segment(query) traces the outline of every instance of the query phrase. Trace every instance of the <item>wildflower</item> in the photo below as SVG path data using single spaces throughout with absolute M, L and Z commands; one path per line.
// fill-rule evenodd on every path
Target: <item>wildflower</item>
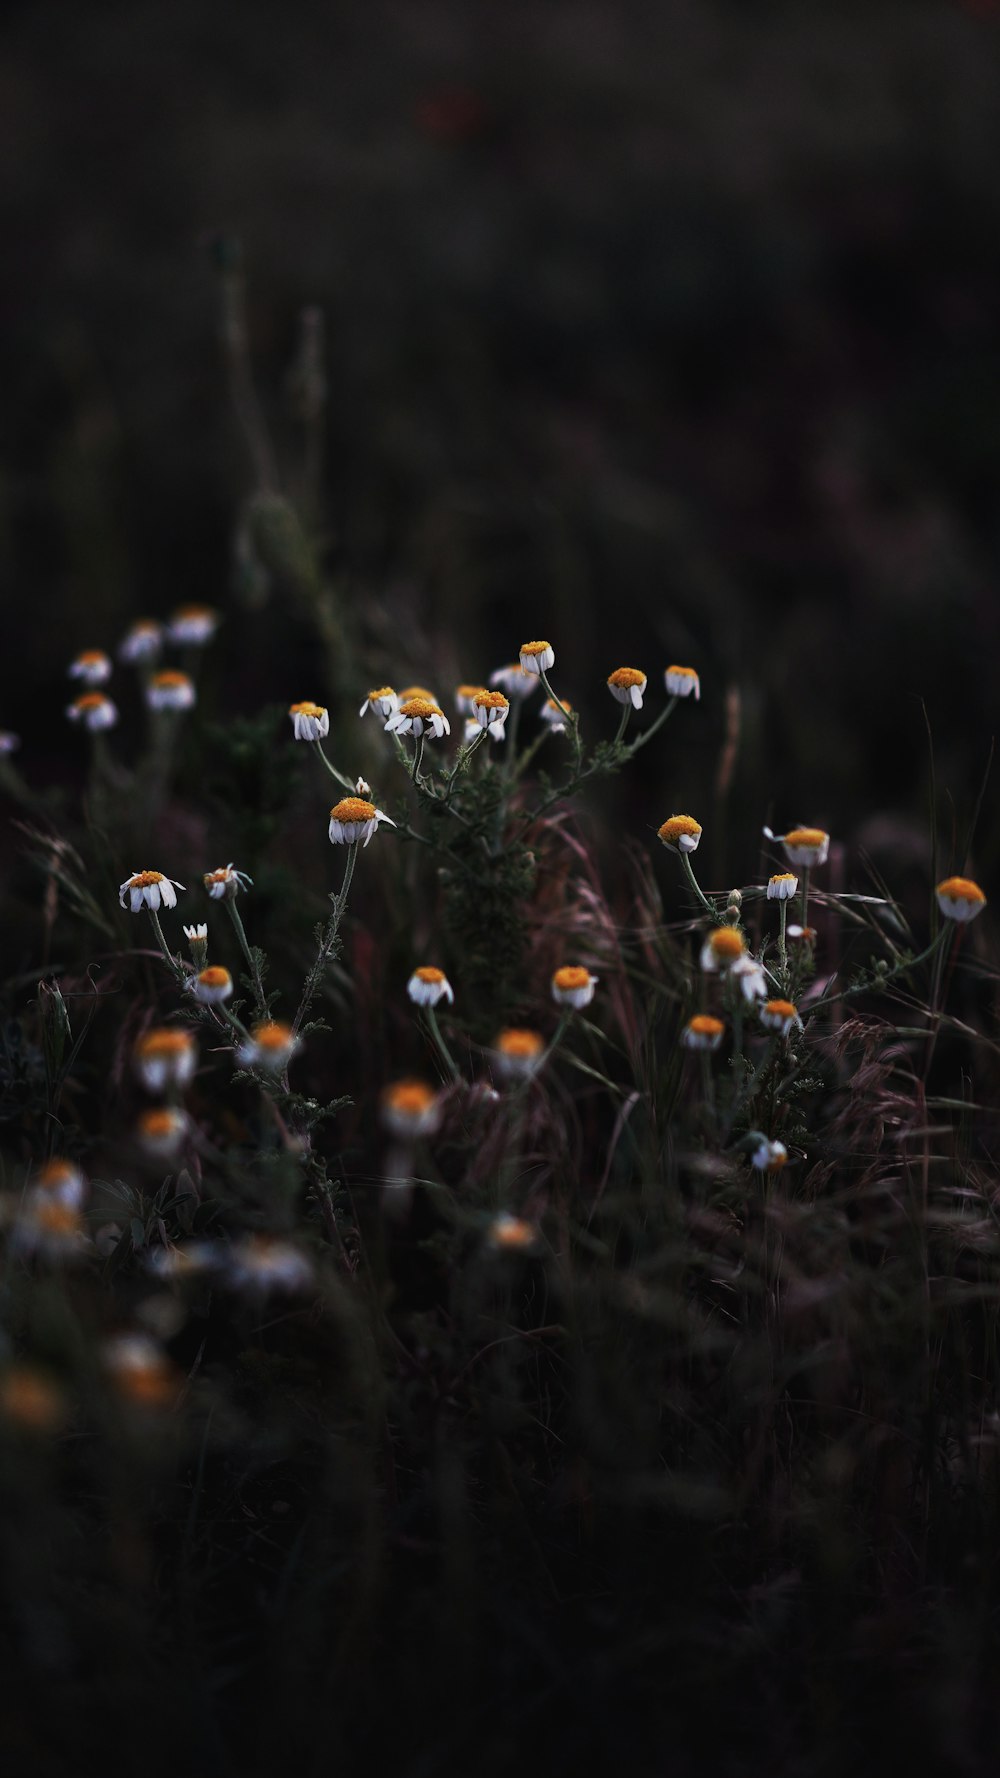
M 208 924 L 203 922 L 183 927 L 183 933 L 188 942 L 192 958 L 197 969 L 201 971 L 205 966 L 207 961 L 208 943 Z
M 80 722 L 91 732 L 98 732 L 116 725 L 118 721 L 118 710 L 113 701 L 102 693 L 91 691 L 77 698 L 66 710 L 66 715 L 71 721 Z
M 397 707 L 412 698 L 421 698 L 435 704 L 440 702 L 435 693 L 427 688 L 419 685 L 415 685 L 402 689 L 397 696 Z
M 308 701 L 293 704 L 288 711 L 293 723 L 294 739 L 312 742 L 327 736 L 329 732 L 329 712 L 327 708 Z
M 20 737 L 11 731 L 0 731 L 0 757 L 12 754 L 20 748 L 21 742 Z
M 407 984 L 407 992 L 411 1001 L 419 1005 L 436 1006 L 442 998 L 446 998 L 450 1004 L 455 1000 L 453 990 L 444 972 L 435 966 L 419 966 L 414 971 Z
M 161 711 L 179 711 L 190 708 L 196 703 L 195 685 L 187 674 L 173 669 L 166 669 L 153 674 L 145 689 L 146 702 L 151 709 Z
M 181 1147 L 189 1127 L 189 1121 L 184 1111 L 175 1107 L 151 1108 L 141 1113 L 137 1121 L 136 1134 L 139 1144 L 151 1159 L 168 1159 L 175 1155 Z
M 48 1194 L 32 1194 L 14 1220 L 13 1243 L 16 1250 L 54 1261 L 67 1260 L 79 1256 L 87 1244 L 78 1207 L 52 1199 Z
M 256 1066 L 268 1071 L 280 1073 L 298 1048 L 301 1040 L 288 1024 L 278 1021 L 266 1020 L 255 1025 L 251 1032 L 249 1041 L 240 1045 L 236 1053 L 240 1065 L 244 1067 Z
M 547 724 L 553 733 L 562 733 L 567 731 L 567 719 L 573 717 L 573 707 L 564 699 L 561 704 L 556 699 L 548 698 L 539 713 L 541 720 Z
M 816 944 L 817 930 L 810 926 L 803 926 L 799 924 L 790 924 L 786 931 L 786 940 L 790 943 Z
M 781 1170 L 787 1162 L 787 1149 L 782 1142 L 760 1135 L 755 1147 L 751 1150 L 749 1155 L 751 1166 L 760 1171 L 776 1172 Z
M 152 620 L 139 620 L 132 625 L 119 645 L 117 652 L 120 660 L 127 664 L 136 664 L 156 658 L 161 651 L 163 640 L 162 625 Z
M 494 1217 L 489 1226 L 488 1237 L 491 1246 L 502 1251 L 529 1251 L 537 1245 L 539 1238 L 539 1232 L 536 1226 L 525 1220 L 507 1212 L 503 1212 Z
M 938 884 L 935 891 L 940 911 L 947 918 L 960 923 L 968 923 L 978 915 L 986 905 L 986 898 L 983 891 L 973 880 L 958 876 L 954 876 L 944 880 Z
M 416 739 L 428 732 L 438 740 L 450 732 L 450 723 L 439 706 L 429 698 L 414 696 L 401 701 L 398 709 L 385 723 L 386 731 L 402 734 L 412 734 Z
M 767 992 L 766 977 L 764 969 L 760 962 L 745 953 L 736 959 L 729 969 L 729 976 L 738 986 L 745 1001 L 749 1003 L 757 999 L 765 999 Z
M 366 799 L 371 799 L 371 787 L 365 779 L 359 776 L 355 784 L 355 794 L 360 797 Z
M 262 1295 L 272 1291 L 296 1292 L 305 1289 L 313 1282 L 314 1268 L 308 1256 L 293 1244 L 268 1234 L 258 1233 L 246 1236 L 234 1243 L 229 1253 L 226 1271 L 228 1282 L 235 1288 Z
M 420 1079 L 406 1078 L 388 1085 L 381 1095 L 380 1112 L 383 1125 L 393 1135 L 400 1138 L 414 1138 L 434 1134 L 440 1126 L 441 1118 L 439 1093 Z
M 31 1432 L 47 1432 L 57 1430 L 65 1418 L 66 1406 L 62 1391 L 44 1372 L 29 1364 L 15 1364 L 8 1367 L 0 1377 L 0 1415 L 23 1430 Z
M 120 907 L 126 908 L 125 894 L 128 890 L 131 913 L 140 913 L 144 906 L 155 912 L 162 906 L 172 908 L 176 907 L 177 899 L 175 890 L 185 886 L 155 870 L 144 870 L 134 874 L 120 886 Z
M 463 719 L 463 745 L 470 746 L 473 741 L 477 740 L 481 732 L 479 723 L 476 717 L 468 716 Z
M 329 837 L 331 842 L 353 845 L 363 840 L 366 848 L 381 822 L 395 827 L 395 823 L 370 802 L 358 797 L 349 797 L 342 800 L 330 810 Z
M 522 644 L 519 653 L 520 666 L 525 673 L 538 676 L 551 670 L 555 660 L 554 650 L 547 641 L 534 640 Z
M 802 1029 L 802 1022 L 795 1004 L 785 999 L 771 999 L 761 1008 L 759 1014 L 762 1025 L 778 1032 L 783 1036 L 787 1036 L 795 1024 Z
M 133 1057 L 135 1069 L 145 1089 L 158 1094 L 171 1087 L 184 1086 L 193 1078 L 197 1064 L 197 1047 L 192 1033 L 177 1027 L 154 1027 L 139 1038 L 134 1048 Z
M 202 1276 L 217 1268 L 224 1250 L 222 1242 L 205 1240 L 188 1242 L 177 1246 L 154 1247 L 147 1250 L 145 1260 L 147 1267 L 158 1277 L 171 1281 L 192 1277 Z
M 538 689 L 541 680 L 534 669 L 528 670 L 519 661 L 505 665 L 497 669 L 491 674 L 489 683 L 491 687 L 501 689 L 509 699 L 523 700 L 530 696 Z
M 493 1061 L 497 1072 L 505 1078 L 528 1079 L 536 1073 L 544 1058 L 544 1042 L 542 1036 L 534 1030 L 525 1028 L 505 1028 L 498 1033 L 493 1046 Z
M 90 649 L 84 651 L 75 658 L 68 668 L 68 677 L 79 679 L 88 686 L 95 687 L 105 683 L 110 678 L 112 671 L 112 662 L 102 650 Z
M 614 671 L 608 678 L 607 683 L 613 697 L 622 704 L 631 704 L 635 710 L 642 709 L 643 697 L 647 682 L 647 676 L 638 669 L 623 667 Z
M 454 699 L 456 710 L 458 714 L 466 717 L 475 716 L 475 702 L 485 689 L 481 684 L 473 683 L 462 683 L 455 688 Z
M 726 971 L 739 959 L 745 955 L 746 948 L 742 933 L 734 926 L 726 925 L 715 928 L 706 938 L 700 956 L 700 967 L 707 972 Z
M 476 694 L 474 702 L 474 714 L 480 727 L 485 729 L 492 740 L 499 741 L 504 740 L 504 726 L 510 711 L 510 703 L 503 693 L 493 690 L 483 690 Z
M 59 1158 L 53 1158 L 43 1166 L 34 1181 L 32 1194 L 36 1201 L 49 1201 L 77 1210 L 82 1206 L 86 1193 L 86 1182 L 82 1171 L 69 1161 Z
M 681 1035 L 681 1043 L 689 1049 L 703 1051 L 716 1051 L 721 1043 L 725 1028 L 722 1021 L 709 1015 L 700 1014 L 690 1018 Z
M 253 881 L 247 874 L 234 869 L 232 862 L 203 876 L 203 883 L 208 893 L 213 899 L 234 900 L 241 890 L 245 891 L 252 886 Z
M 667 666 L 664 674 L 666 691 L 669 695 L 682 698 L 693 695 L 697 702 L 700 698 L 700 682 L 698 673 L 692 668 L 676 665 Z
M 782 843 L 789 862 L 800 867 L 812 867 L 825 863 L 829 852 L 830 836 L 823 830 L 805 827 L 798 827 L 783 835 L 775 835 L 768 826 L 762 830 L 766 838 Z
M 384 686 L 369 691 L 359 711 L 359 716 L 363 717 L 369 708 L 385 720 L 395 713 L 399 705 L 399 699 L 391 686 Z
M 214 1005 L 221 1004 L 233 995 L 233 982 L 230 972 L 223 967 L 217 965 L 207 967 L 200 971 L 190 984 L 191 991 L 199 1002 L 204 1005 Z
M 691 853 L 697 849 L 703 832 L 702 825 L 689 815 L 680 814 L 671 816 L 658 828 L 658 836 L 662 843 L 683 853 Z
M 202 646 L 212 639 L 221 621 L 218 613 L 209 607 L 198 605 L 187 605 L 177 609 L 172 615 L 167 628 L 172 641 L 183 646 Z
M 117 1390 L 126 1400 L 138 1407 L 160 1408 L 172 1405 L 179 1393 L 180 1376 L 154 1339 L 144 1333 L 131 1331 L 117 1334 L 105 1341 L 103 1349 L 104 1363 Z
M 798 878 L 791 872 L 772 875 L 768 881 L 766 892 L 767 899 L 785 901 L 794 897 L 798 888 Z
M 553 1000 L 558 1004 L 577 1010 L 584 1008 L 592 1002 L 598 980 L 583 967 L 568 965 L 556 970 L 551 979 L 551 991 Z

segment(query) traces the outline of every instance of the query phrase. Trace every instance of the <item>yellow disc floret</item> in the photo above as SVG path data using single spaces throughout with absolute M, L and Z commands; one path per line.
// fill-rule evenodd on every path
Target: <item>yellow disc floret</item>
M 720 961 L 732 961 L 743 955 L 745 950 L 745 943 L 741 931 L 731 926 L 724 926 L 716 929 L 709 935 L 708 943 L 715 958 Z
M 829 837 L 824 830 L 803 827 L 791 830 L 781 837 L 786 845 L 813 847 L 822 847 Z
M 416 1079 L 404 1079 L 387 1087 L 383 1095 L 383 1103 L 389 1110 L 407 1117 L 419 1117 L 424 1115 L 434 1106 L 436 1099 L 436 1092 L 423 1081 Z
M 436 985 L 446 981 L 445 973 L 437 966 L 418 966 L 413 973 L 419 980 L 428 984 Z
M 294 1034 L 290 1026 L 280 1021 L 267 1021 L 253 1027 L 252 1037 L 255 1044 L 264 1051 L 281 1051 L 294 1041 Z
M 493 710 L 509 709 L 509 701 L 504 694 L 497 691 L 487 690 L 477 690 L 473 697 L 473 701 L 477 706 Z
M 795 1020 L 798 1016 L 796 1004 L 784 999 L 774 999 L 766 1002 L 762 1010 L 763 1013 L 776 1019 L 789 1020 Z
M 551 647 L 547 640 L 532 640 L 522 644 L 520 650 L 520 654 L 524 655 L 537 656 L 546 652 Z
M 330 810 L 330 819 L 344 824 L 353 823 L 366 823 L 376 818 L 377 810 L 372 803 L 357 797 L 348 797 L 343 799 Z
M 646 683 L 647 675 L 640 670 L 628 667 L 621 667 L 610 674 L 607 681 L 608 685 L 624 689 L 628 689 L 634 686 L 643 687 Z
M 497 1036 L 495 1047 L 503 1055 L 519 1059 L 532 1059 L 540 1055 L 544 1047 L 543 1039 L 539 1033 L 527 1028 L 504 1028 Z
M 326 713 L 325 707 L 309 701 L 304 701 L 292 705 L 289 709 L 289 715 L 293 717 L 297 715 L 311 717 L 318 719 L 323 717 Z
M 954 876 L 944 880 L 937 885 L 936 893 L 952 899 L 981 905 L 985 903 L 986 897 L 979 885 L 972 880 L 961 876 Z
M 589 987 L 591 980 L 588 970 L 581 966 L 564 966 L 556 970 L 552 978 L 553 986 L 560 990 L 570 991 Z
M 207 967 L 200 972 L 197 979 L 202 986 L 209 989 L 225 987 L 231 980 L 229 971 L 223 967 L 217 965 Z
M 136 1054 L 142 1058 L 174 1057 L 188 1054 L 193 1047 L 193 1039 L 186 1031 L 170 1028 L 156 1028 L 143 1035 L 136 1043 Z
M 696 1036 L 706 1038 L 714 1038 L 721 1037 L 725 1029 L 723 1021 L 710 1015 L 704 1014 L 698 1014 L 691 1018 L 687 1027 L 688 1031 Z
M 670 816 L 658 829 L 658 836 L 664 844 L 676 846 L 681 837 L 693 838 L 702 834 L 702 827 L 693 817 L 683 814 Z

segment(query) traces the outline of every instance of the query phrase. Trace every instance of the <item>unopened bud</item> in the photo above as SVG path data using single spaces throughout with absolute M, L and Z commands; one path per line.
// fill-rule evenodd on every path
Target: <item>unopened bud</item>
M 735 888 L 729 892 L 728 901 L 729 908 L 740 908 L 742 904 L 742 893 L 739 889 Z

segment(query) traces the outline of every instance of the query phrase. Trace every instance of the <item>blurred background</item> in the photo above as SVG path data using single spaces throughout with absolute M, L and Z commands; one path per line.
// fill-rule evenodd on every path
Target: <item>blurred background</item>
M 304 476 L 295 369 L 304 308 L 322 312 L 327 387 L 317 528 L 325 572 L 360 636 L 358 703 L 370 671 L 449 688 L 508 659 L 529 633 L 557 642 L 559 687 L 609 734 L 617 717 L 602 682 L 615 665 L 644 666 L 660 702 L 662 666 L 677 660 L 701 671 L 702 709 L 681 712 L 629 791 L 630 816 L 652 828 L 675 808 L 712 806 L 728 720 L 739 735 L 727 792 L 737 876 L 753 869 L 761 821 L 822 823 L 889 870 L 901 846 L 919 856 L 927 818 L 926 700 L 945 824 L 967 820 L 988 754 L 1000 633 L 996 481 L 1000 452 L 1000 7 L 988 0 L 774 0 L 528 0 L 221 7 L 143 0 L 95 8 L 35 0 L 8 8 L 0 52 L 0 143 L 5 179 L 0 512 L 4 620 L 0 723 L 24 735 L 23 770 L 38 782 L 80 773 L 78 738 L 63 721 L 66 661 L 81 646 L 113 647 L 129 620 L 202 599 L 227 613 L 206 695 L 213 715 L 332 693 L 316 681 L 314 636 L 279 588 L 257 602 L 234 549 L 253 471 L 227 396 L 218 266 L 242 243 L 251 351 L 285 491 L 297 498 Z M 998 845 L 986 822 L 975 867 L 988 877 Z

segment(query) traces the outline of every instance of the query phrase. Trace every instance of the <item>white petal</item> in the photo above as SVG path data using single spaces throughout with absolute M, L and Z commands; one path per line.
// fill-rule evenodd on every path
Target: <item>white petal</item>
M 643 697 L 642 692 L 644 688 L 634 685 L 630 689 L 630 694 L 633 707 L 637 710 L 642 709 Z

